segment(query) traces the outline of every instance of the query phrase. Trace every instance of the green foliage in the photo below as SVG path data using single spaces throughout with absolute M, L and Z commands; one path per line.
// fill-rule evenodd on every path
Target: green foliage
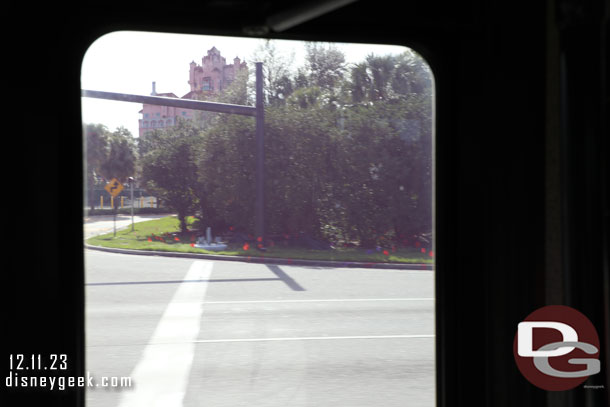
M 267 199 L 266 212 L 269 223 L 269 232 L 274 234 L 305 232 L 311 235 L 321 237 L 321 223 L 320 214 L 324 211 L 323 202 L 332 184 L 335 165 L 332 161 L 332 141 L 337 132 L 334 115 L 330 110 L 319 108 L 304 109 L 293 107 L 287 107 L 280 109 L 267 109 L 265 134 L 266 148 L 266 193 Z
M 265 94 L 267 105 L 265 112 L 266 229 L 268 235 L 303 233 L 341 245 L 356 243 L 363 247 L 389 246 L 410 241 L 416 236 L 430 236 L 432 228 L 432 120 L 432 79 L 429 69 L 417 54 L 410 52 L 393 56 L 368 56 L 365 61 L 347 68 L 342 54 L 331 46 L 307 45 L 307 64 L 293 73 L 270 45 L 257 50 L 265 64 Z M 139 148 L 143 176 L 149 189 L 178 212 L 184 231 L 186 214 L 198 213 L 201 224 L 220 232 L 228 228 L 253 234 L 255 191 L 255 122 L 253 118 L 235 115 L 214 114 L 202 117 L 196 122 L 181 122 L 175 127 L 149 133 L 140 139 Z M 249 97 L 246 76 L 235 81 L 219 101 L 243 104 Z
M 253 214 L 255 163 L 255 122 L 253 118 L 233 115 L 223 115 L 216 126 L 205 132 L 202 143 L 202 154 L 199 159 L 197 172 L 200 188 L 197 192 L 200 213 L 209 226 L 215 229 L 237 224 L 248 230 L 252 230 L 254 223 Z
M 351 72 L 352 81 L 347 85 L 353 102 L 356 103 L 386 101 L 394 99 L 403 99 L 411 97 L 425 95 L 428 100 L 431 96 L 432 76 L 429 68 L 420 56 L 411 51 L 406 51 L 402 54 L 398 55 L 377 56 L 373 54 L 369 55 L 366 60 L 352 67 Z
M 91 245 L 111 248 L 145 250 L 150 251 L 164 251 L 206 254 L 228 256 L 240 256 L 245 260 L 251 256 L 263 256 L 263 254 L 241 244 L 230 244 L 225 251 L 209 251 L 191 246 L 201 231 L 191 230 L 181 231 L 179 221 L 173 216 L 159 219 L 136 223 L 134 232 L 130 227 L 117 231 L 116 236 L 112 233 L 91 237 L 86 242 Z M 402 263 L 430 263 L 434 260 L 427 254 L 413 248 L 399 248 L 384 252 L 375 250 L 363 250 L 355 248 L 338 248 L 334 250 L 309 250 L 301 248 L 283 247 L 278 244 L 272 246 L 264 253 L 264 257 L 270 258 L 315 260 L 349 262 L 365 262 L 371 264 L 379 262 Z M 190 228 L 195 227 L 195 221 L 191 216 L 185 220 Z
M 109 142 L 110 134 L 107 128 L 100 124 L 86 124 L 84 130 L 84 139 L 86 160 L 88 173 L 92 176 L 99 172 L 99 169 L 102 163 L 107 159 L 109 152 Z
M 85 164 L 86 168 L 86 187 L 90 209 L 93 210 L 94 206 L 94 200 L 92 194 L 100 176 L 100 168 L 103 162 L 107 159 L 109 152 L 109 132 L 107 128 L 100 124 L 86 124 L 83 129 L 84 133 Z
M 186 120 L 179 120 L 176 126 L 154 133 L 150 140 L 151 144 L 142 159 L 142 176 L 148 190 L 152 191 L 167 204 L 167 206 L 177 211 L 181 224 L 182 229 L 186 231 L 186 216 L 195 208 L 199 187 L 197 175 L 197 162 L 201 148 L 201 136 L 199 130 Z
M 134 139 L 130 132 L 123 127 L 119 127 L 117 130 L 109 135 L 109 151 L 106 158 L 99 167 L 100 173 L 107 181 L 116 178 L 121 182 L 124 182 L 135 173 L 136 153 L 136 148 Z
M 113 178 L 117 178 L 121 182 L 125 182 L 129 176 L 134 175 L 137 158 L 136 148 L 134 138 L 128 130 L 122 127 L 117 128 L 112 134 L 105 126 L 98 124 L 87 124 L 84 128 L 84 138 L 86 161 L 86 184 L 90 209 L 93 210 L 95 200 L 92 194 L 96 186 L 102 186 Z
M 293 55 L 288 56 L 280 54 L 276 49 L 274 43 L 269 40 L 254 50 L 254 62 L 262 62 L 263 66 L 263 82 L 264 80 L 263 91 L 266 106 L 279 106 L 284 104 L 286 99 L 293 90 L 293 82 L 290 78 L 290 65 Z
M 331 91 L 339 84 L 345 72 L 345 56 L 337 47 L 332 44 L 323 45 L 322 43 L 306 43 L 305 47 L 306 55 L 306 65 L 310 73 L 310 83 L 321 88 Z

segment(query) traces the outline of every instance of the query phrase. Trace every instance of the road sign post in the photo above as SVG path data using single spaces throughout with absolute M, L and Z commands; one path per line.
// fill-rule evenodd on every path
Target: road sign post
M 114 204 L 114 198 L 120 194 L 124 187 L 115 177 L 103 188 L 111 195 L 111 200 L 113 212 L 114 224 L 114 237 L 116 237 L 116 218 L 117 208 Z
M 135 229 L 134 224 L 134 181 L 135 181 L 133 177 L 129 177 L 130 188 L 131 192 L 131 200 L 130 198 L 131 206 L 131 229 L 132 233 Z

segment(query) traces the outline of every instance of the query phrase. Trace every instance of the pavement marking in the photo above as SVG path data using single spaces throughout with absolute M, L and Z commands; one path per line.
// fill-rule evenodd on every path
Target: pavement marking
M 330 336 L 308 337 L 295 337 L 273 338 L 241 338 L 219 339 L 207 339 L 190 341 L 191 344 L 208 343 L 223 343 L 248 342 L 299 341 L 332 340 L 352 340 L 363 339 L 367 340 L 376 339 L 403 339 L 426 338 L 435 338 L 435 334 L 416 334 L 414 335 L 396 335 L 364 336 Z M 141 346 L 144 344 L 131 343 L 133 344 L 117 344 L 91 345 L 87 347 L 130 346 Z M 158 342 L 149 345 L 160 347 L 179 344 L 185 342 Z
M 195 351 L 195 341 L 200 331 L 200 321 L 202 313 L 202 305 L 208 284 L 204 280 L 208 280 L 212 271 L 213 261 L 197 261 L 192 263 L 183 281 L 202 280 L 202 284 L 192 284 L 184 283 L 179 286 L 163 314 L 149 342 L 145 348 L 141 358 L 131 374 L 134 385 L 134 391 L 125 392 L 121 400 L 120 407 L 147 406 L 145 407 L 161 406 L 165 407 L 182 406 Z M 163 343 L 166 346 L 155 346 Z
M 399 339 L 422 338 L 434 338 L 435 334 L 424 334 L 420 335 L 393 335 L 371 336 L 333 336 L 311 337 L 296 337 L 274 338 L 254 338 L 232 339 L 218 339 L 196 340 L 195 343 L 223 343 L 246 342 L 256 342 L 279 341 L 302 341 L 325 340 L 337 340 L 376 339 Z
M 254 300 L 232 301 L 205 301 L 203 305 L 214 304 L 242 304 L 275 303 L 303 303 L 326 302 L 356 302 L 379 301 L 434 301 L 435 298 L 377 298 L 372 298 L 370 299 L 317 299 L 289 300 Z

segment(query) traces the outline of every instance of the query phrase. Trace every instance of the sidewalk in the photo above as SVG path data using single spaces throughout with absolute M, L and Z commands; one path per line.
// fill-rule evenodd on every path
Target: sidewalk
M 84 218 L 84 238 L 87 239 L 94 236 L 107 233 L 113 232 L 114 228 L 114 219 L 113 215 L 100 215 L 98 216 L 91 216 Z M 131 215 L 116 215 L 116 229 L 119 230 L 131 226 Z M 163 218 L 173 214 L 146 214 L 144 215 L 134 215 L 134 223 Z

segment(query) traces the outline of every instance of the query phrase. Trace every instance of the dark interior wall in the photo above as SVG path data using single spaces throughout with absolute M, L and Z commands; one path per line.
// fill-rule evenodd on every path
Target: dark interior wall
M 515 1 L 417 2 L 396 13 L 396 2 L 364 0 L 271 37 L 402 44 L 415 48 L 429 61 L 436 78 L 436 161 L 437 345 L 438 405 L 445 406 L 557 405 L 562 406 L 607 405 L 608 360 L 603 361 L 599 378 L 607 390 L 594 393 L 579 389 L 550 397 L 522 378 L 513 360 L 512 343 L 517 323 L 541 305 L 560 303 L 576 307 L 593 321 L 609 355 L 608 302 L 608 158 L 607 11 L 602 2 L 555 1 Z M 4 312 L 9 340 L 4 353 L 68 353 L 72 376 L 84 373 L 84 305 L 81 209 L 73 197 L 82 196 L 80 125 L 80 60 L 88 45 L 101 34 L 119 29 L 242 35 L 244 26 L 255 26 L 286 5 L 281 2 L 207 1 L 196 4 L 178 1 L 163 13 L 128 7 L 72 5 L 64 10 L 39 8 L 34 11 L 10 5 L 7 15 L 15 16 L 16 27 L 8 35 L 9 96 L 17 99 L 5 138 L 14 140 L 7 151 L 21 159 L 19 165 L 5 159 L 5 185 L 36 183 L 36 193 L 17 206 L 6 200 L 10 234 L 7 249 L 10 260 L 4 270 Z M 50 405 L 82 405 L 82 392 L 28 393 L 30 399 Z M 47 107 L 33 119 L 30 106 L 44 101 Z M 57 95 L 59 102 L 47 102 Z

